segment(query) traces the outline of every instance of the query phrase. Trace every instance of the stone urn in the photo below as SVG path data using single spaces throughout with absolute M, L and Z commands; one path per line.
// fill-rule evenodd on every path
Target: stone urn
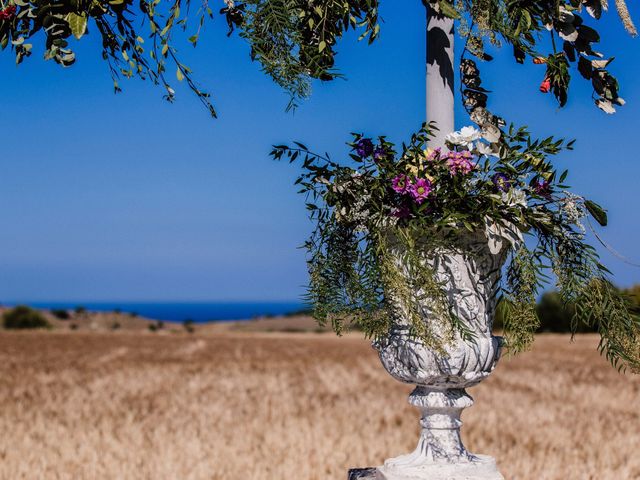
M 352 471 L 350 478 L 400 480 L 503 480 L 492 457 L 469 453 L 462 444 L 460 433 L 462 410 L 473 405 L 473 399 L 467 394 L 466 389 L 479 383 L 493 371 L 500 356 L 502 339 L 491 334 L 496 309 L 501 270 L 509 253 L 523 239 L 515 227 L 487 224 L 486 229 L 472 233 L 467 231 L 456 236 L 458 246 L 450 249 L 442 247 L 423 251 L 421 260 L 429 263 L 446 293 L 449 304 L 458 318 L 473 335 L 473 339 L 464 340 L 456 330 L 454 338 L 438 350 L 430 348 L 409 332 L 409 322 L 403 314 L 407 309 L 390 295 L 395 315 L 392 329 L 387 337 L 374 343 L 384 367 L 396 380 L 416 385 L 408 401 L 421 411 L 421 432 L 417 447 L 412 453 L 387 460 L 382 467 Z M 433 315 L 427 301 L 420 305 L 422 320 L 437 329 L 446 321 Z

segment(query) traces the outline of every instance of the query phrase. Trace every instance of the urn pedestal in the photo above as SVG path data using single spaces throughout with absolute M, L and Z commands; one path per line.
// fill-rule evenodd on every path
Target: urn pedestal
M 406 312 L 406 306 L 399 304 L 393 306 L 399 315 L 394 320 L 394 326 L 386 338 L 374 343 L 384 367 L 396 380 L 416 385 L 408 401 L 420 410 L 421 432 L 417 447 L 412 453 L 389 459 L 379 468 L 352 470 L 349 479 L 404 480 L 504 480 L 492 457 L 468 453 L 462 442 L 460 434 L 462 410 L 471 406 L 474 402 L 465 389 L 479 383 L 491 373 L 499 359 L 502 343 L 500 338 L 492 336 L 491 331 L 496 308 L 501 270 L 509 252 L 522 238 L 517 230 L 489 223 L 485 230 L 460 236 L 455 248 L 441 248 L 424 252 L 422 261 L 428 262 L 447 295 L 448 301 L 455 315 L 473 335 L 473 339 L 463 339 L 458 332 L 439 350 L 431 348 L 410 333 L 410 325 L 400 312 Z M 429 301 L 420 306 L 422 320 L 436 326 L 446 321 L 433 316 Z

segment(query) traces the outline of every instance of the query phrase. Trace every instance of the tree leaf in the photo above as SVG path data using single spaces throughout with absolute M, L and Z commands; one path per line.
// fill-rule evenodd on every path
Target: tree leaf
M 461 18 L 460 14 L 452 4 L 446 0 L 440 0 L 438 3 L 439 9 L 441 14 L 447 17 L 454 19 L 459 19 Z
M 583 203 L 588 211 L 598 223 L 602 226 L 607 226 L 608 222 L 607 212 L 599 205 L 592 201 L 587 200 Z
M 578 69 L 580 73 L 585 79 L 590 80 L 592 79 L 592 74 L 593 70 L 592 63 L 590 62 L 582 56 L 580 56 L 578 62 Z
M 69 26 L 74 37 L 79 40 L 86 32 L 87 24 L 87 16 L 84 14 L 70 13 L 66 16 L 66 20 Z

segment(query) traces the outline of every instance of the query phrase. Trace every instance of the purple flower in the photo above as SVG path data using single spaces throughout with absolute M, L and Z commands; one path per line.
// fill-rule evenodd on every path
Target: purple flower
M 503 173 L 497 173 L 492 177 L 492 181 L 495 187 L 500 191 L 505 192 L 511 189 L 513 182 L 508 176 Z
M 472 171 L 475 166 L 472 160 L 472 156 L 470 152 L 465 151 L 463 152 L 449 152 L 447 159 L 447 164 L 449 168 L 451 175 L 455 175 L 460 174 L 464 175 L 468 174 Z
M 373 153 L 373 155 L 374 161 L 378 162 L 384 160 L 387 156 L 388 155 L 387 150 L 383 145 L 379 145 L 381 146 L 376 147 Z
M 357 143 L 355 148 L 357 153 L 360 157 L 367 157 L 372 154 L 374 150 L 374 146 L 372 140 L 368 138 L 361 138 Z
M 391 213 L 391 216 L 401 219 L 404 219 L 409 217 L 411 213 L 410 208 L 406 205 L 400 205 L 402 206 L 393 209 Z
M 429 161 L 433 161 L 442 157 L 442 154 L 441 147 L 438 147 L 434 149 L 428 149 L 426 152 L 426 159 Z
M 401 174 L 392 179 L 392 186 L 393 190 L 400 194 L 404 194 L 409 192 L 411 185 L 409 178 L 405 175 Z
M 534 185 L 533 189 L 536 194 L 546 198 L 550 196 L 551 194 L 550 182 L 548 181 L 539 181 Z
M 411 190 L 410 192 L 415 201 L 419 204 L 423 202 L 428 196 L 432 189 L 432 185 L 430 181 L 426 179 L 421 179 L 416 180 L 416 182 L 411 186 Z

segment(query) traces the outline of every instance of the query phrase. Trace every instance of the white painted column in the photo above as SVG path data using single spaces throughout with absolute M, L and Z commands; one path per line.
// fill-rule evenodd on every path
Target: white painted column
M 429 143 L 431 148 L 444 147 L 444 137 L 449 133 L 455 130 L 454 119 L 454 20 L 443 16 L 434 11 L 432 7 L 427 6 L 427 46 L 426 79 L 426 117 L 428 122 L 435 121 L 439 130 Z

